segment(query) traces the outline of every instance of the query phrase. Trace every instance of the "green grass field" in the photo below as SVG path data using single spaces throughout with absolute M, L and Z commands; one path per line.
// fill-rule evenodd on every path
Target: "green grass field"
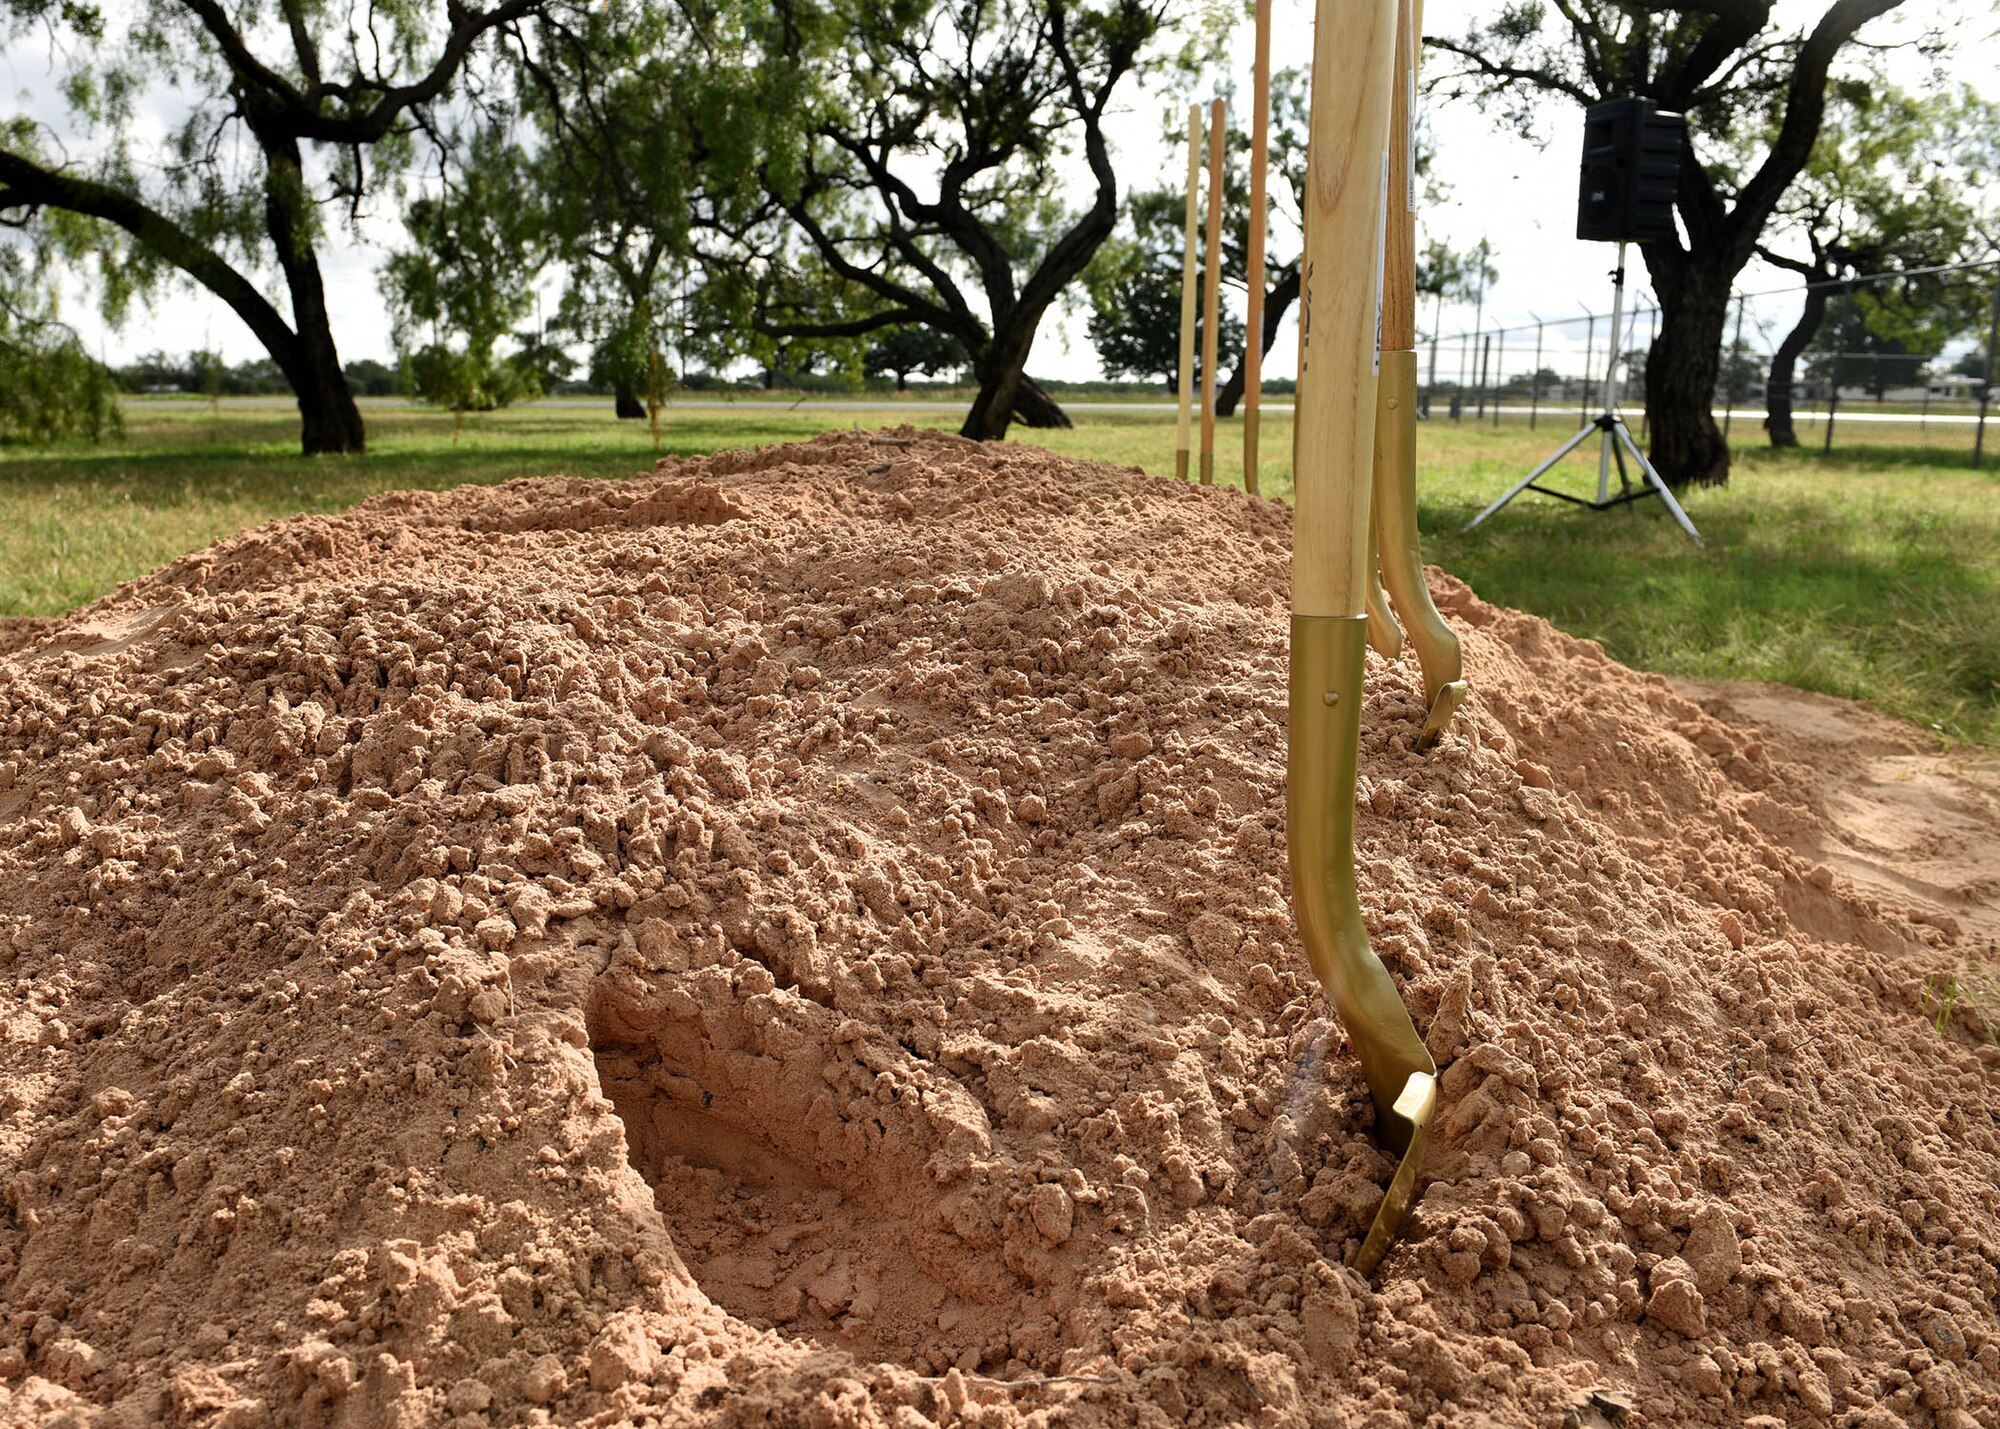
M 1420 508 L 1428 558 L 1463 577 L 1488 600 L 1532 610 L 1638 667 L 1691 677 L 1768 680 L 1863 700 L 1957 739 L 2000 747 L 2000 474 L 1966 468 L 1967 431 L 1932 432 L 1939 446 L 1925 447 L 1912 427 L 1847 431 L 1832 454 L 1770 452 L 1752 423 L 1737 423 L 1738 467 L 1728 489 L 1689 492 L 1684 502 L 1709 543 L 1697 550 L 1653 502 L 1597 515 L 1529 494 L 1469 537 L 1457 528 L 1568 435 L 1573 414 L 1559 414 L 1532 431 L 1513 419 L 1503 429 L 1439 421 L 1422 429 Z M 368 405 L 370 454 L 308 461 L 296 455 L 296 413 L 284 402 L 145 401 L 129 405 L 125 437 L 97 448 L 0 449 L 0 615 L 60 614 L 213 539 L 269 519 L 340 510 L 384 489 L 441 487 L 553 473 L 616 479 L 649 469 L 655 454 L 644 423 L 617 423 L 607 403 L 556 402 L 464 419 L 395 401 Z M 944 404 L 889 401 L 863 408 L 814 402 L 672 409 L 665 416 L 660 451 L 676 455 L 805 437 L 828 428 L 910 422 L 955 428 L 962 411 Z M 1074 430 L 1020 435 L 1062 453 L 1173 472 L 1173 414 L 1136 407 L 1132 411 L 1078 409 Z M 1266 413 L 1261 477 L 1266 494 L 1288 496 L 1289 413 Z M 1226 422 L 1219 437 L 1218 479 L 1240 483 L 1241 424 Z M 1560 484 L 1583 493 L 1595 483 L 1594 442 L 1571 462 Z

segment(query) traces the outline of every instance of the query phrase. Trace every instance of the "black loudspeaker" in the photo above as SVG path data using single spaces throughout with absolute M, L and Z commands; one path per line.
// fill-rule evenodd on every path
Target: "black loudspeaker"
M 1602 101 L 1586 110 L 1576 237 L 1583 240 L 1644 242 L 1676 238 L 1673 213 L 1685 121 L 1681 114 L 1661 111 L 1646 99 L 1634 98 Z

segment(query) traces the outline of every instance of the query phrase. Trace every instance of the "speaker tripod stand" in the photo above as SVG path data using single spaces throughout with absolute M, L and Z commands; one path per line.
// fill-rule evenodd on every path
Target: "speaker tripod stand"
M 1684 532 L 1699 546 L 1705 543 L 1663 480 L 1635 442 L 1618 409 L 1621 323 L 1625 282 L 1625 243 L 1620 241 L 1614 277 L 1614 300 L 1610 328 L 1610 351 L 1603 410 L 1542 463 L 1473 518 L 1462 530 L 1472 531 L 1526 489 L 1596 510 L 1605 510 L 1657 494 Z M 1595 433 L 1601 438 L 1597 492 L 1594 500 L 1536 484 L 1538 479 Z M 1643 474 L 1644 484 L 1634 487 L 1626 463 L 1628 453 Z M 1610 492 L 1610 473 L 1615 461 L 1621 490 L 1615 497 Z

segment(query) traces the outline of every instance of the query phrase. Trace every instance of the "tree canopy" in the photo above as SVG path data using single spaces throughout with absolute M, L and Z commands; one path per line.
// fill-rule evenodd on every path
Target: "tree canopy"
M 490 410 L 539 393 L 542 385 L 532 363 L 498 349 L 533 308 L 533 281 L 543 262 L 543 246 L 530 218 L 531 192 L 526 174 L 497 127 L 485 125 L 452 146 L 464 162 L 444 165 L 443 193 L 415 196 L 403 211 L 409 246 L 392 255 L 382 270 L 383 286 L 395 319 L 397 344 L 412 391 L 425 400 L 457 410 Z
M 75 333 L 59 320 L 45 275 L 18 249 L 0 247 L 0 441 L 46 442 L 70 436 L 96 439 L 121 429 L 112 375 L 85 351 Z
M 867 373 L 894 375 L 898 391 L 906 390 L 910 374 L 931 376 L 965 367 L 968 355 L 957 339 L 932 329 L 912 325 L 889 329 L 877 336 L 862 355 Z
M 553 326 L 564 336 L 589 345 L 593 375 L 614 390 L 620 415 L 637 416 L 656 403 L 667 348 L 688 346 L 687 323 L 699 317 L 706 361 L 718 366 L 751 353 L 738 295 L 726 280 L 706 293 L 707 275 L 693 260 L 693 231 L 716 232 L 743 225 L 762 202 L 759 171 L 787 172 L 800 141 L 796 69 L 766 62 L 782 48 L 785 29 L 780 10 L 761 5 L 651 5 L 630 0 L 578 9 L 546 9 L 506 27 L 504 50 L 520 124 L 516 147 L 528 178 L 530 221 L 565 283 Z M 684 325 L 670 332 L 676 312 Z
M 1775 350 L 1766 384 L 1767 430 L 1774 446 L 1796 446 L 1791 391 L 1800 355 L 1816 349 L 1835 382 L 1881 391 L 1920 380 L 1924 356 L 1983 323 L 1989 279 L 1985 274 L 1944 271 L 1992 251 L 1986 227 L 1991 162 L 2000 146 L 2000 108 L 1966 88 L 1913 95 L 1878 74 L 1839 81 L 1830 87 L 1828 115 L 1812 157 L 1779 206 L 1770 240 L 1757 246 L 1761 257 L 1806 279 L 1800 317 Z M 1842 282 L 1864 275 L 1878 279 L 1864 284 Z

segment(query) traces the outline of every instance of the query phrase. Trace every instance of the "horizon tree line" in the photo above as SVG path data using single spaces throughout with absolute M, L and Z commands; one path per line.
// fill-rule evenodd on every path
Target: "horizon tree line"
M 56 316 L 28 300 L 57 270 L 88 271 L 108 320 L 172 283 L 203 286 L 244 321 L 297 398 L 305 454 L 365 450 L 365 427 L 335 342 L 318 252 L 328 233 L 397 206 L 406 236 L 382 269 L 402 370 L 426 397 L 455 406 L 497 405 L 560 378 L 575 348 L 625 417 L 655 412 L 668 384 L 693 369 L 923 373 L 964 366 L 976 390 L 961 431 L 979 439 L 1069 421 L 1026 363 L 1048 315 L 1085 293 L 1108 371 L 1154 372 L 1169 194 L 1121 192 L 1104 120 L 1141 79 L 1187 83 L 1214 58 L 1231 17 L 1222 6 L 1169 20 L 1164 0 L 828 0 L 697 0 L 671 9 L 625 0 L 513 0 L 396 6 L 366 38 L 318 7 L 188 0 L 120 11 L 68 0 L 19 0 L 7 20 L 9 41 L 49 34 L 78 144 L 19 115 L 0 122 L 0 221 L 15 232 L 0 279 L 0 354 L 83 369 Z M 1991 108 L 1968 93 L 1950 106 L 1882 103 L 1866 69 L 1835 69 L 1857 32 L 1901 0 L 1838 0 L 1796 31 L 1774 24 L 1769 6 L 1602 0 L 1555 17 L 1510 10 L 1461 36 L 1426 39 L 1448 61 L 1431 92 L 1476 101 L 1525 128 L 1541 100 L 1640 93 L 1690 114 L 1678 207 L 1686 239 L 1641 246 L 1665 312 L 1643 372 L 1656 461 L 1674 482 L 1726 480 L 1728 453 L 1707 411 L 1724 359 L 1723 327 L 1733 278 L 1752 255 L 1821 273 L 1994 241 L 1992 217 L 1967 204 L 1939 220 L 1946 174 L 1982 171 L 1995 145 Z M 1915 286 L 1857 319 L 1883 341 L 1943 331 Z M 1294 74 L 1279 85 L 1274 170 L 1295 176 L 1301 160 L 1305 86 Z M 148 145 L 139 99 L 176 79 L 194 96 L 164 144 Z M 1273 262 L 1262 343 L 1268 348 L 1289 305 L 1296 265 Z M 1438 251 L 1427 289 L 1438 301 L 1463 294 L 1464 256 Z M 543 274 L 561 282 L 554 313 L 526 324 Z M 1086 175 L 1075 202 L 1059 198 L 1061 166 L 1075 159 Z M 1976 141 L 1939 156 L 1936 134 L 1972 123 Z M 1808 260 L 1772 245 L 1804 233 Z M 1926 178 L 1912 179 L 1911 155 L 1928 144 Z

